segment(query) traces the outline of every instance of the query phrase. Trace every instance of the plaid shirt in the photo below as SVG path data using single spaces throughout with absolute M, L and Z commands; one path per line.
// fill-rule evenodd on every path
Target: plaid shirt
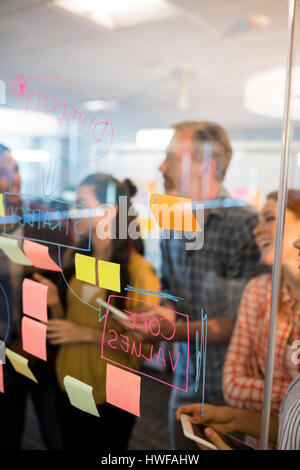
M 162 240 L 162 291 L 185 299 L 177 302 L 175 306 L 177 311 L 189 315 L 190 321 L 201 321 L 201 309 L 207 314 L 208 320 L 221 315 L 229 318 L 235 321 L 238 306 L 245 285 L 248 279 L 259 272 L 260 265 L 259 260 L 260 256 L 259 251 L 255 243 L 252 231 L 258 222 L 257 214 L 251 206 L 237 207 L 237 201 L 232 199 L 230 205 L 228 201 L 228 195 L 223 188 L 219 194 L 218 199 L 226 202 L 226 206 L 208 210 L 204 231 L 205 240 L 203 248 L 195 251 L 185 249 L 186 239 L 181 240 L 173 238 L 169 240 Z M 224 405 L 224 400 L 221 386 L 222 370 L 227 344 L 207 344 L 205 402 Z M 185 403 L 201 402 L 202 398 L 201 380 L 197 391 L 195 391 L 196 373 L 196 352 L 195 343 L 190 343 L 190 349 L 188 391 L 183 392 L 173 388 L 170 404 L 171 410 Z M 186 371 L 178 366 L 174 372 L 174 385 L 185 389 L 185 377 Z M 179 351 L 183 358 L 187 357 L 187 342 L 179 342 Z M 199 327 L 199 339 L 202 334 Z
M 245 289 L 238 312 L 238 319 L 228 349 L 223 371 L 223 390 L 226 401 L 230 406 L 258 410 L 262 409 L 269 326 L 272 278 L 270 274 L 259 276 L 251 280 Z M 293 316 L 293 309 L 295 302 L 284 283 L 281 289 L 282 314 L 278 320 L 276 339 L 276 347 L 272 393 L 271 409 L 273 413 L 278 413 L 284 395 L 293 377 L 289 376 L 289 368 L 285 356 L 288 340 L 291 335 L 293 340 L 300 338 L 300 310 L 295 311 Z

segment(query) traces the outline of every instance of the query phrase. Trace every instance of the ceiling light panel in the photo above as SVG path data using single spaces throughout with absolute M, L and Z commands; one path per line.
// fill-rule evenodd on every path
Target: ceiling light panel
M 267 70 L 248 79 L 246 82 L 244 90 L 244 105 L 246 110 L 259 115 L 282 119 L 283 118 L 285 83 L 285 79 L 286 71 L 284 67 L 280 67 Z M 295 65 L 293 68 L 292 78 L 291 101 L 291 115 L 293 120 L 300 120 L 300 65 Z

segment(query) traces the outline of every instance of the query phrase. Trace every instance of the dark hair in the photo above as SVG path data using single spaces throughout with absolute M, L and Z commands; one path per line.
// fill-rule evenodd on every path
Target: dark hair
M 95 195 L 98 201 L 102 203 L 117 203 L 119 196 L 126 196 L 130 198 L 136 194 L 137 190 L 136 186 L 130 179 L 125 179 L 122 183 L 111 175 L 102 173 L 94 173 L 84 178 L 79 184 L 79 186 L 95 186 Z M 113 192 L 114 198 L 111 197 Z
M 128 284 L 130 284 L 128 266 L 130 255 L 133 249 L 143 255 L 144 253 L 144 244 L 140 236 L 136 241 L 128 237 L 128 225 L 137 218 L 137 214 L 129 216 L 127 212 L 127 233 L 125 238 L 119 238 L 119 219 L 120 215 L 119 200 L 119 196 L 127 196 L 128 210 L 131 206 L 131 198 L 137 193 L 137 188 L 131 180 L 127 179 L 121 182 L 109 174 L 96 173 L 88 176 L 81 181 L 79 186 L 94 186 L 95 196 L 100 203 L 117 204 L 118 208 L 118 212 L 116 218 L 116 231 L 114 239 L 112 240 L 113 246 L 111 262 L 120 263 L 121 289 L 123 289 Z M 122 308 L 124 303 L 123 299 L 118 299 L 117 297 L 115 304 Z M 137 225 L 137 229 L 139 232 L 139 228 Z
M 289 189 L 287 193 L 287 208 L 296 213 L 300 218 L 300 190 L 293 189 Z M 273 191 L 275 192 L 272 192 L 267 195 L 267 199 L 272 199 L 276 201 L 277 203 L 278 199 L 278 191 Z

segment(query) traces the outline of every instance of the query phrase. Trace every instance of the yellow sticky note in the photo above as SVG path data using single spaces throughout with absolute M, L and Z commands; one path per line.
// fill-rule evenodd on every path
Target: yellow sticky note
M 178 197 L 152 193 L 150 201 L 150 209 L 160 228 L 167 230 L 186 231 L 198 232 L 202 230 L 192 212 L 192 200 L 187 198 Z
M 93 257 L 76 253 L 75 256 L 75 267 L 76 277 L 77 279 L 91 284 L 96 285 L 96 259 Z
M 99 260 L 98 263 L 98 272 L 99 286 L 105 289 L 111 290 L 119 292 L 121 291 L 120 284 L 120 264 L 116 263 Z
M 3 217 L 5 216 L 5 211 L 3 199 L 3 193 L 0 193 L 0 216 Z
M 16 372 L 17 372 L 23 375 L 37 383 L 39 382 L 37 380 L 30 369 L 28 365 L 28 359 L 27 359 L 20 355 L 7 348 L 6 349 L 6 354 Z
M 98 417 L 100 417 L 92 392 L 93 388 L 89 385 L 79 380 L 67 375 L 63 380 L 65 387 L 67 393 L 71 404 L 75 407 L 85 412 L 89 413 Z
M 0 247 L 10 259 L 12 261 L 18 264 L 29 266 L 33 266 L 33 264 L 29 258 L 25 255 L 18 245 L 18 241 L 15 239 L 7 237 L 4 237 L 0 236 Z

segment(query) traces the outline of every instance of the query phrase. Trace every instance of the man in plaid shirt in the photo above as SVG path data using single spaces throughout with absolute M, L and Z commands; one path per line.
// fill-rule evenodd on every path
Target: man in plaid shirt
M 186 249 L 186 240 L 173 238 L 162 240 L 162 291 L 185 299 L 172 304 L 166 300 L 163 305 L 189 315 L 190 327 L 190 346 L 188 388 L 187 393 L 173 388 L 169 405 L 169 423 L 171 448 L 186 448 L 193 442 L 185 440 L 180 424 L 175 421 L 174 411 L 183 404 L 202 401 L 201 380 L 197 391 L 195 386 L 197 372 L 195 339 L 197 330 L 201 336 L 201 309 L 207 316 L 207 347 L 205 389 L 205 402 L 221 405 L 225 403 L 222 392 L 222 369 L 228 342 L 232 333 L 241 296 L 247 280 L 261 271 L 260 254 L 254 240 L 252 232 L 258 221 L 256 211 L 250 206 L 238 206 L 223 187 L 222 182 L 231 159 L 232 151 L 228 137 L 223 128 L 215 123 L 205 122 L 183 122 L 174 126 L 175 132 L 168 148 L 166 157 L 159 169 L 163 172 L 166 193 L 170 195 L 190 197 L 193 201 L 205 200 L 204 223 L 204 244 L 202 249 L 194 250 Z M 186 327 L 176 322 L 176 339 L 179 343 L 179 350 L 182 356 L 187 356 Z M 176 387 L 185 388 L 186 371 L 180 367 L 175 369 L 173 382 Z M 190 154 L 190 166 L 189 184 L 182 185 L 182 176 L 185 172 L 182 160 Z M 186 189 L 185 194 L 181 194 L 184 185 Z

